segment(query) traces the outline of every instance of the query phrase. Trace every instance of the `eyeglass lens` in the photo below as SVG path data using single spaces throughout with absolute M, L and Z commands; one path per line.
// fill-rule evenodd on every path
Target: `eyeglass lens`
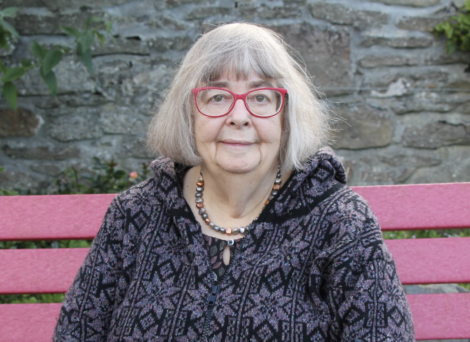
M 218 116 L 227 114 L 234 100 L 233 94 L 222 89 L 206 89 L 199 92 L 196 98 L 198 109 L 204 114 L 210 116 Z M 247 95 L 245 102 L 251 112 L 258 116 L 269 116 L 273 115 L 279 111 L 282 105 L 282 95 L 280 92 L 273 90 L 254 90 Z

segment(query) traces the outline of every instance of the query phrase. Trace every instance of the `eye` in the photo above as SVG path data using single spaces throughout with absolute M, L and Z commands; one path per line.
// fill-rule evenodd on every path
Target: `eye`
M 220 94 L 216 94 L 218 95 L 214 95 L 211 99 L 212 102 L 222 102 L 224 100 L 224 96 Z
M 267 100 L 266 96 L 258 94 L 258 95 L 255 96 L 255 101 L 258 102 L 263 102 Z

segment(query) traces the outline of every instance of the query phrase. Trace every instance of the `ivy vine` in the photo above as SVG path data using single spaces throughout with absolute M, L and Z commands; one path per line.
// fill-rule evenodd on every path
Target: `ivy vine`
M 464 4 L 461 8 L 458 8 L 458 14 L 451 17 L 445 21 L 437 25 L 434 29 L 436 37 L 440 37 L 443 33 L 447 39 L 446 50 L 449 55 L 459 49 L 462 51 L 470 51 L 470 0 L 466 0 Z M 470 65 L 465 70 L 466 72 L 470 72 Z
M 100 30 L 105 31 L 109 36 L 112 28 L 112 21 L 99 17 L 91 16 L 86 21 L 84 30 L 81 31 L 75 27 L 65 26 L 59 28 L 67 35 L 75 38 L 73 47 L 69 47 L 56 45 L 49 49 L 36 42 L 33 42 L 31 49 L 38 62 L 33 62 L 28 59 L 22 59 L 19 66 L 8 67 L 0 60 L 0 71 L 2 74 L 0 80 L 1 91 L 0 92 L 0 98 L 2 94 L 10 106 L 15 110 L 17 109 L 17 90 L 14 81 L 20 78 L 29 70 L 35 68 L 39 68 L 39 72 L 42 79 L 50 91 L 52 95 L 57 96 L 58 84 L 57 77 L 54 69 L 62 60 L 64 55 L 73 50 L 86 68 L 90 75 L 94 75 L 91 52 L 91 47 L 97 38 L 103 47 L 106 42 L 106 36 Z M 15 18 L 19 9 L 15 7 L 10 7 L 0 11 L 0 49 L 8 49 L 11 43 L 18 40 L 20 36 L 13 26 L 4 19 L 9 18 Z

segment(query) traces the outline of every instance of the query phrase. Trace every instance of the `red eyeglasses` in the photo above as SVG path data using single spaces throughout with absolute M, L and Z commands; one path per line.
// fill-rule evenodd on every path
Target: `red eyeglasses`
M 223 88 L 213 87 L 203 87 L 192 89 L 195 98 L 195 103 L 198 110 L 201 114 L 210 117 L 220 117 L 228 114 L 233 108 L 237 100 L 243 100 L 246 108 L 251 115 L 262 118 L 267 118 L 277 115 L 283 108 L 285 101 L 287 90 L 282 88 L 263 88 L 255 89 L 244 94 L 237 94 Z

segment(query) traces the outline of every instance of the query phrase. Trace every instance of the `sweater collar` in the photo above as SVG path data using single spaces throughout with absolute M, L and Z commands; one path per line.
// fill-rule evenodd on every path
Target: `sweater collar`
M 336 183 L 346 184 L 346 174 L 343 166 L 331 148 L 325 147 L 318 150 L 312 158 L 306 162 L 301 170 L 295 170 L 288 182 L 288 194 L 295 197 L 295 195 L 301 187 L 304 189 L 318 189 L 314 192 L 322 193 Z M 153 171 L 158 182 L 158 187 L 161 187 L 163 191 L 157 191 L 156 196 L 161 200 L 168 205 L 170 209 L 180 209 L 185 207 L 184 199 L 182 191 L 184 174 L 191 167 L 179 164 L 168 158 L 164 157 L 160 157 L 152 162 L 150 166 Z

